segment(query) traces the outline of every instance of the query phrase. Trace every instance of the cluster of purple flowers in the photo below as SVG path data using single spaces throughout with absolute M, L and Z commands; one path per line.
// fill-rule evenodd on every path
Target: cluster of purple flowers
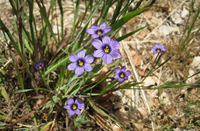
M 75 75 L 80 75 L 84 73 L 84 69 L 88 72 L 92 71 L 92 67 L 90 64 L 94 61 L 94 57 L 98 58 L 102 58 L 102 61 L 106 64 L 111 64 L 113 60 L 113 58 L 115 59 L 119 59 L 121 58 L 121 54 L 118 50 L 120 47 L 119 41 L 113 40 L 108 36 L 104 35 L 107 33 L 111 30 L 111 27 L 107 27 L 106 23 L 104 23 L 99 26 L 95 25 L 91 26 L 91 28 L 86 30 L 87 33 L 91 34 L 91 36 L 94 40 L 91 42 L 92 46 L 96 49 L 93 53 L 93 56 L 91 55 L 86 55 L 85 57 L 85 51 L 83 50 L 79 51 L 77 54 L 73 54 L 69 56 L 69 59 L 72 63 L 68 65 L 67 69 L 70 70 L 75 70 Z M 85 108 L 85 104 L 82 102 L 80 98 L 78 98 L 74 101 L 72 98 L 68 98 L 67 101 L 68 106 L 64 106 L 64 108 L 68 110 L 68 114 L 69 116 L 73 116 L 74 114 L 81 115 L 80 110 Z M 118 80 L 120 82 L 124 82 L 122 81 L 127 80 L 131 73 L 132 72 L 128 70 L 127 71 L 125 66 L 121 67 L 123 68 L 116 67 L 114 71 L 115 71 L 115 75 L 112 77 Z M 154 54 L 162 53 L 166 51 L 167 50 L 165 46 L 163 45 L 156 44 L 151 48 Z
M 106 23 L 104 23 L 99 26 L 95 25 L 91 26 L 91 28 L 86 30 L 87 34 L 91 34 L 91 36 L 94 40 L 91 42 L 92 46 L 96 49 L 93 53 L 93 57 L 92 55 L 85 55 L 85 51 L 83 50 L 79 51 L 76 56 L 76 54 L 70 54 L 69 59 L 72 63 L 67 66 L 68 71 L 69 70 L 75 70 L 75 75 L 80 75 L 84 73 L 84 71 L 90 72 L 94 68 L 92 68 L 91 64 L 94 60 L 94 57 L 98 58 L 102 58 L 102 61 L 106 64 L 111 64 L 113 60 L 113 58 L 116 59 L 120 59 L 121 57 L 121 53 L 117 50 L 121 47 L 120 46 L 119 42 L 110 38 L 109 36 L 105 36 L 105 34 L 109 32 L 111 29 L 111 27 L 107 27 Z M 80 109 L 81 110 L 85 108 L 85 103 L 82 102 L 80 98 L 77 98 L 74 102 L 74 99 L 70 98 L 68 98 L 66 102 L 67 102 L 67 105 L 63 107 L 68 110 L 68 115 L 71 116 L 76 115 L 74 114 L 80 115 L 81 113 Z M 118 67 L 114 69 L 115 73 L 116 74 L 112 77 L 120 82 L 124 82 L 122 81 L 127 80 L 131 73 L 132 72 L 128 70 L 126 71 L 125 65 L 121 68 Z M 151 48 L 154 54 L 160 54 L 164 53 L 167 49 L 164 45 L 155 44 L 154 47 Z M 35 69 L 38 70 L 42 70 L 44 66 L 44 62 L 39 62 L 35 64 Z
M 69 59 L 72 63 L 68 65 L 67 69 L 70 70 L 75 70 L 75 74 L 78 75 L 80 75 L 84 73 L 84 70 L 88 72 L 92 71 L 92 66 L 90 65 L 94 60 L 93 56 L 94 57 L 98 58 L 102 58 L 102 61 L 106 64 L 110 64 L 113 62 L 113 58 L 116 59 L 120 59 L 121 57 L 121 55 L 119 51 L 118 50 L 120 47 L 119 41 L 113 40 L 108 36 L 104 35 L 107 33 L 111 30 L 111 27 L 107 27 L 106 23 L 104 23 L 99 26 L 95 25 L 91 26 L 91 28 L 86 30 L 87 33 L 91 34 L 91 36 L 94 40 L 91 42 L 92 46 L 96 49 L 93 54 L 93 55 L 94 56 L 90 55 L 85 56 L 85 51 L 83 50 L 79 51 L 77 54 L 73 54 L 69 56 Z M 125 73 L 125 67 L 119 72 L 124 72 L 120 75 L 118 74 L 120 69 L 119 68 L 115 69 L 117 70 L 116 74 L 114 78 L 117 79 L 118 79 L 119 82 L 123 82 L 126 78 L 127 80 L 130 73 Z M 119 75 L 119 79 L 118 77 Z
M 107 27 L 106 23 L 104 23 L 99 26 L 95 25 L 91 26 L 91 28 L 86 30 L 87 33 L 91 34 L 91 36 L 94 40 L 91 42 L 92 46 L 96 49 L 93 53 L 93 55 L 85 55 L 85 51 L 83 50 L 79 51 L 76 56 L 76 54 L 70 54 L 69 59 L 72 63 L 67 66 L 68 71 L 69 70 L 75 70 L 75 75 L 80 75 L 84 73 L 84 71 L 90 72 L 94 68 L 92 68 L 91 64 L 94 60 L 94 57 L 98 58 L 102 58 L 102 61 L 106 64 L 111 64 L 113 60 L 113 58 L 116 59 L 120 59 L 121 57 L 121 53 L 117 50 L 121 47 L 120 46 L 119 42 L 110 38 L 111 37 L 104 35 L 107 33 L 111 30 L 111 27 Z M 76 115 L 74 114 L 80 115 L 81 113 L 80 109 L 81 110 L 85 108 L 85 104 L 82 102 L 80 98 L 77 98 L 74 102 L 74 99 L 70 98 L 68 98 L 66 102 L 67 102 L 67 105 L 63 107 L 68 110 L 68 115 L 71 116 Z M 120 82 L 124 82 L 122 81 L 127 80 L 131 73 L 132 72 L 128 70 L 127 71 L 125 66 L 121 67 L 123 68 L 116 67 L 114 71 L 115 71 L 115 75 L 112 77 Z M 164 45 L 155 44 L 154 47 L 151 48 L 154 54 L 160 54 L 164 53 L 167 49 Z M 44 62 L 39 62 L 35 64 L 35 69 L 38 70 L 42 70 L 44 66 Z
M 120 47 L 119 41 L 113 40 L 108 36 L 105 36 L 105 34 L 109 32 L 111 29 L 111 27 L 107 27 L 106 23 L 104 23 L 99 26 L 95 25 L 91 26 L 91 28 L 86 31 L 88 33 L 92 35 L 90 36 L 94 39 L 91 44 L 96 49 L 93 53 L 93 56 L 91 55 L 85 55 L 85 51 L 83 50 L 79 51 L 76 56 L 76 54 L 71 54 L 69 57 L 69 59 L 72 63 L 67 66 L 67 69 L 70 70 L 75 70 L 75 74 L 78 75 L 80 75 L 84 73 L 84 71 L 90 72 L 91 70 L 92 72 L 92 67 L 90 64 L 94 61 L 94 57 L 98 58 L 102 58 L 102 61 L 106 64 L 111 64 L 113 60 L 113 58 L 116 59 L 120 59 L 121 57 L 121 55 L 119 51 L 118 50 Z M 74 103 L 74 101 L 72 98 L 68 98 L 67 101 L 68 106 L 64 106 L 64 108 L 68 110 L 68 114 L 69 116 L 73 116 L 75 114 L 80 115 L 80 110 L 83 109 L 84 109 L 85 105 L 86 104 L 82 103 L 80 98 L 77 98 Z M 123 82 L 123 81 L 128 79 L 128 78 L 131 73 L 128 69 L 126 72 L 126 67 L 124 66 L 120 69 L 119 67 L 115 68 L 115 73 L 114 78 L 118 80 L 119 82 Z
M 117 59 L 121 58 L 121 54 L 116 50 L 120 48 L 120 44 L 115 40 L 111 40 L 109 36 L 105 36 L 103 35 L 111 30 L 111 27 L 107 27 L 106 23 L 104 23 L 99 26 L 101 27 L 99 27 L 96 25 L 91 26 L 91 28 L 86 31 L 87 33 L 91 34 L 93 39 L 95 39 L 92 42 L 93 47 L 97 49 L 97 50 L 94 51 L 93 56 L 98 58 L 102 57 L 104 63 L 108 64 L 112 63 L 113 58 Z M 102 39 L 103 40 L 97 39 L 95 38 L 101 37 Z

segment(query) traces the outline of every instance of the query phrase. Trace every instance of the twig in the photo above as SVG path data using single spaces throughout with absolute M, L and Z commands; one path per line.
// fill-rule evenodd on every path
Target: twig
M 11 126 L 12 126 L 18 123 L 19 122 L 20 122 L 26 119 L 31 115 L 36 112 L 34 111 L 31 112 L 19 119 L 15 122 L 7 126 L 3 129 L 3 131 Z
M 4 68 L 5 68 L 8 64 L 12 62 L 12 59 L 10 57 L 7 62 L 0 68 L 0 73 L 3 69 Z

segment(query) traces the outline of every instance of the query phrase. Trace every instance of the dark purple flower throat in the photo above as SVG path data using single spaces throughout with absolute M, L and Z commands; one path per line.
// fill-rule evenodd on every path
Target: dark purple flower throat
M 78 60 L 77 61 L 77 66 L 81 67 L 85 65 L 85 63 L 84 59 L 80 59 Z
M 72 104 L 71 106 L 71 110 L 76 110 L 78 106 L 76 105 L 78 104 Z
M 119 72 L 119 77 L 122 78 L 126 77 L 125 76 L 125 75 L 122 71 L 120 74 Z
M 99 35 L 103 33 L 103 30 L 99 28 L 98 27 L 95 33 Z
M 109 45 L 105 45 L 104 47 L 103 45 L 103 51 L 107 54 L 109 54 L 111 51 L 111 47 Z

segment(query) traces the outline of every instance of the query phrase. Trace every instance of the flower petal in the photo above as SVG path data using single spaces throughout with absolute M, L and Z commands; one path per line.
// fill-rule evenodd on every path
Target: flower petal
M 125 72 L 125 76 L 124 79 L 128 79 L 128 78 L 131 73 L 132 72 L 128 70 L 128 71 Z
M 124 80 L 124 79 L 119 77 L 118 80 L 119 82 L 123 82 Z
M 152 50 L 154 54 L 160 53 L 155 50 L 158 48 L 153 48 L 152 46 Z
M 68 68 L 66 69 L 70 70 L 74 70 L 77 66 L 77 64 L 76 63 L 72 63 L 66 67 Z
M 113 78 L 118 79 L 119 77 L 118 73 L 117 75 L 116 73 L 113 77 Z
M 92 63 L 94 61 L 94 57 L 91 55 L 87 55 L 85 58 L 86 63 Z
M 154 43 L 154 47 L 159 48 L 160 48 L 160 45 L 156 43 L 155 45 Z
M 102 50 L 97 50 L 95 51 L 94 51 L 93 55 L 94 57 L 98 57 L 98 58 L 103 56 L 104 54 Z
M 82 50 L 78 52 L 77 55 L 80 59 L 81 58 L 85 57 L 85 52 L 86 51 Z
M 92 34 L 91 38 L 92 37 L 94 39 L 99 37 L 99 35 L 97 34 Z
M 167 48 L 163 45 L 161 45 L 160 48 L 163 52 L 167 50 Z
M 80 98 L 77 98 L 75 102 L 77 103 L 78 107 L 78 109 L 84 109 L 85 107 L 85 102 L 84 104 Z
M 112 56 L 108 54 L 105 54 L 103 57 L 103 62 L 107 64 L 113 63 L 112 62 Z
M 102 39 L 102 41 L 103 43 L 110 44 L 110 37 L 108 36 L 104 36 Z
M 102 42 L 98 39 L 96 39 L 92 41 L 91 44 L 97 49 L 101 49 L 102 46 Z
M 155 49 L 153 52 L 155 54 L 157 54 L 161 52 L 157 52 Z
M 78 105 L 78 109 L 84 109 L 85 108 L 85 104 L 83 103 L 82 103 Z
M 118 51 L 114 50 L 111 52 L 111 55 L 116 59 L 122 58 L 121 57 L 121 55 Z
M 69 116 L 73 116 L 76 112 L 72 110 L 69 110 L 68 113 Z
M 78 75 L 79 75 L 83 74 L 84 70 L 84 68 L 82 67 L 77 67 L 75 70 L 75 74 Z
M 85 62 L 84 69 L 89 72 L 90 71 L 92 71 L 92 66 L 90 64 L 86 63 Z
M 106 23 L 102 23 L 100 26 L 100 29 L 102 29 L 106 28 Z
M 120 45 L 118 41 L 114 40 L 113 39 L 110 43 L 111 47 L 114 49 L 119 49 L 120 47 Z
M 129 76 L 131 73 L 130 69 L 129 71 L 128 69 L 125 73 L 126 76 Z
M 126 76 L 125 75 L 124 80 L 127 80 L 128 78 L 128 76 Z
M 79 109 L 78 109 L 74 111 L 76 113 L 74 114 L 80 115 L 81 113 Z
M 126 68 L 124 65 L 121 69 L 121 71 L 125 72 Z
M 68 98 L 67 100 L 67 104 L 70 105 L 74 103 L 74 100 L 72 98 Z
M 72 62 L 76 62 L 78 58 L 77 55 L 73 54 L 72 53 L 69 57 L 69 60 Z
M 155 47 L 151 47 L 151 50 L 155 50 Z
M 106 33 L 110 31 L 111 29 L 111 27 L 107 27 L 104 29 L 104 33 Z
M 64 109 L 71 110 L 71 106 L 69 105 L 63 107 L 66 108 Z
M 94 34 L 95 33 L 95 29 L 88 29 L 85 31 L 89 34 Z
M 100 26 L 94 25 L 90 27 L 92 28 L 90 29 L 95 29 L 100 28 L 98 27 Z
M 122 70 L 118 67 L 116 68 L 115 69 L 116 74 L 117 74 Z
M 75 101 L 76 105 L 77 104 L 83 103 L 81 99 L 82 98 L 77 98 Z

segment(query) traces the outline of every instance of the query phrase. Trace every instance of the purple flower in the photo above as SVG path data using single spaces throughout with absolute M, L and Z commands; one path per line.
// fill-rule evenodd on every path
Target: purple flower
M 163 45 L 155 44 L 153 48 L 152 46 L 151 48 L 154 54 L 162 53 L 166 51 L 167 50 L 165 46 L 166 45 Z
M 44 63 L 43 62 L 39 62 L 35 64 L 35 68 L 36 70 L 40 70 L 44 67 Z
M 81 50 L 83 51 L 80 51 L 76 54 L 78 55 L 73 54 L 69 56 L 69 60 L 74 63 L 69 64 L 67 68 L 69 70 L 74 70 L 75 68 L 75 73 L 76 75 L 80 75 L 83 74 L 84 70 L 89 71 L 87 72 L 92 71 L 92 66 L 90 65 L 93 61 L 94 60 L 93 56 L 89 55 L 85 56 L 85 51 Z
M 124 65 L 121 69 L 119 67 L 115 68 L 116 75 L 115 73 L 114 77 L 116 80 L 117 78 L 119 82 L 122 82 L 126 79 L 128 79 L 128 77 L 131 73 L 132 72 L 128 70 L 126 71 L 125 72 L 126 68 Z
M 104 23 L 100 25 L 100 27 L 96 25 L 91 26 L 91 28 L 86 30 L 87 33 L 92 34 L 92 38 L 94 39 L 100 37 L 98 36 L 103 36 L 103 35 L 111 30 L 111 27 L 106 27 L 106 23 Z
M 114 40 L 111 40 L 110 37 L 106 36 L 105 35 L 102 39 L 102 41 L 98 39 L 96 39 L 92 41 L 92 45 L 98 50 L 94 51 L 93 56 L 96 57 L 103 57 L 103 62 L 105 62 L 107 64 L 113 63 L 112 62 L 113 57 L 112 59 L 113 56 L 116 60 L 117 59 L 121 58 L 121 54 L 116 50 L 120 48 L 120 43 L 119 45 L 118 41 Z
M 85 108 L 85 104 L 82 102 L 80 98 L 77 98 L 74 103 L 74 100 L 72 98 L 68 98 L 67 100 L 67 104 L 69 105 L 63 107 L 68 110 L 68 115 L 71 116 L 76 115 L 74 114 L 80 115 L 81 114 L 80 110 Z

